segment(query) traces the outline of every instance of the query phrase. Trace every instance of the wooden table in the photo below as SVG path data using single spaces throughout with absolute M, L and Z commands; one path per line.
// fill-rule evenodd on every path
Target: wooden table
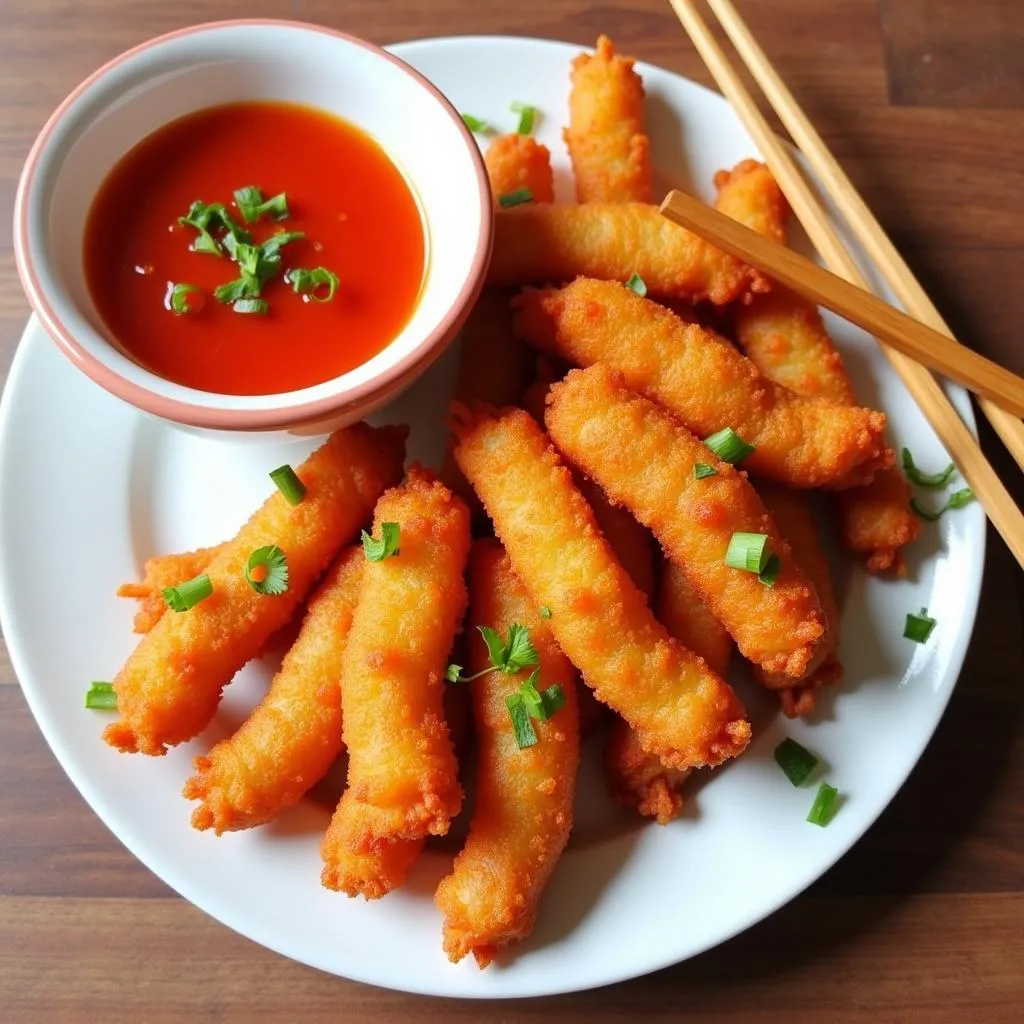
M 679 1019 L 683 1014 L 729 1021 L 1010 1021 L 1024 1013 L 1024 667 L 1021 576 L 992 534 L 976 632 L 956 695 L 929 750 L 902 791 L 865 838 L 811 890 L 750 932 L 683 965 L 606 991 L 501 1006 L 422 1000 L 335 979 L 285 960 L 229 931 L 172 893 L 110 835 L 65 778 L 30 716 L 1 644 L 0 659 L 0 1020 L 28 1021 L 402 1021 Z M 1024 58 L 1024 4 L 1011 0 L 740 0 L 739 5 L 781 71 L 962 339 L 1024 373 Z M 21 163 L 46 116 L 73 85 L 105 60 L 148 37 L 191 23 L 231 16 L 300 18 L 346 29 L 378 42 L 463 32 L 527 34 L 590 43 L 604 30 L 628 51 L 704 82 L 710 79 L 661 0 L 525 0 L 491 4 L 475 0 L 179 0 L 178 4 L 81 0 L 71 5 L 7 0 L 0 7 L 0 309 L 0 364 L 6 372 L 28 312 L 14 270 L 9 216 Z M 983 425 L 985 446 L 1021 499 L 1022 479 Z

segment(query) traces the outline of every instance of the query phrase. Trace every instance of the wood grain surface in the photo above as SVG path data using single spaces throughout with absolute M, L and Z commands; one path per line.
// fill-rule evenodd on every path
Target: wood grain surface
M 685 964 L 610 989 L 559 998 L 485 1005 L 408 997 L 329 977 L 286 960 L 232 933 L 172 893 L 110 835 L 66 779 L 29 714 L 0 643 L 0 1019 L 9 1022 L 383 1022 L 662 1020 L 885 1022 L 1019 1021 L 1024 1003 L 1024 655 L 1021 576 L 996 538 L 990 535 L 981 610 L 963 674 L 939 731 L 906 785 L 867 835 L 808 892 L 751 931 Z M 1004 0 L 737 0 L 740 11 L 960 337 L 1019 373 L 1024 372 L 1024 3 Z M 14 270 L 9 216 L 20 166 L 45 117 L 80 79 L 116 53 L 153 35 L 192 23 L 230 17 L 274 16 L 324 23 L 382 42 L 444 34 L 501 33 L 558 38 L 590 45 L 601 30 L 640 57 L 711 84 L 669 9 L 661 0 L 315 0 L 134 0 L 2 0 L 0 11 L 0 371 L 5 375 L 28 312 Z M 984 447 L 1021 502 L 1022 478 L 983 424 Z

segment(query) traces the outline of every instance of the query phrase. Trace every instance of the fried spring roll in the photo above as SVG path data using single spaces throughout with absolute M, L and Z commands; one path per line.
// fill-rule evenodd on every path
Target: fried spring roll
M 371 853 L 394 841 L 414 841 L 445 834 L 462 801 L 457 766 L 443 710 L 444 676 L 447 659 L 467 602 L 463 575 L 470 542 L 468 513 L 463 502 L 425 471 L 413 466 L 405 483 L 385 493 L 374 512 L 374 536 L 380 536 L 383 522 L 398 523 L 400 534 L 398 554 L 364 564 L 359 598 L 342 661 L 341 684 L 343 738 L 349 754 L 348 787 L 339 804 L 323 845 L 325 885 L 333 888 L 343 867 L 334 859 L 346 847 L 356 854 Z
M 667 556 L 683 569 L 692 587 L 733 637 L 744 656 L 769 671 L 788 675 L 794 684 L 815 667 L 822 656 L 826 626 L 817 596 L 744 473 L 721 461 L 660 406 L 628 389 L 620 376 L 601 364 L 572 372 L 552 389 L 545 422 L 557 447 L 572 464 L 598 482 L 612 501 L 624 505 L 656 536 Z M 727 566 L 724 559 L 734 532 L 765 534 L 781 565 L 774 586 L 765 586 L 756 574 Z M 696 463 L 711 464 L 716 474 L 696 480 Z
M 581 367 L 603 362 L 621 373 L 628 386 L 665 406 L 692 432 L 703 439 L 728 426 L 758 450 L 744 460 L 744 468 L 802 489 L 848 483 L 852 469 L 871 475 L 894 457 L 881 440 L 886 418 L 882 413 L 799 396 L 765 379 L 751 362 L 730 346 L 695 324 L 686 324 L 667 309 L 614 282 L 582 278 L 561 289 L 526 289 L 517 300 L 516 333 L 542 351 L 554 353 Z
M 641 77 L 634 69 L 634 59 L 616 55 L 610 38 L 601 35 L 593 54 L 584 53 L 573 60 L 569 101 L 570 122 L 563 134 L 572 164 L 578 203 L 652 202 L 652 192 L 649 137 L 644 133 L 644 89 Z
M 738 343 L 764 376 L 802 395 L 823 397 L 852 406 L 856 402 L 854 391 L 838 353 L 816 307 L 787 290 L 776 286 L 768 296 L 759 296 L 735 311 L 735 330 Z M 897 467 L 888 467 L 858 487 L 842 490 L 837 501 L 842 541 L 850 551 L 867 556 L 867 569 L 875 573 L 892 569 L 902 576 L 905 571 L 900 548 L 915 540 L 922 525 L 909 506 L 910 488 Z M 784 245 L 786 208 L 777 185 L 765 165 L 746 160 L 730 172 L 719 172 L 714 181 L 719 190 L 715 208 Z
M 641 815 L 652 817 L 660 824 L 666 824 L 679 814 L 683 804 L 681 788 L 690 771 L 666 768 L 657 757 L 645 751 L 637 735 L 622 719 L 614 723 L 605 748 L 605 774 L 611 795 L 619 802 L 636 808 Z M 707 662 L 711 669 L 723 677 L 728 670 L 733 639 L 698 597 L 681 570 L 670 561 L 664 561 L 657 599 L 657 616 L 673 637 Z
M 345 543 L 353 539 L 381 493 L 401 477 L 406 429 L 395 427 L 375 429 L 361 423 L 337 431 L 295 471 L 307 490 L 304 499 L 293 507 L 277 490 L 205 568 L 213 587 L 212 594 L 187 612 L 164 614 L 144 637 L 114 680 L 120 718 L 105 729 L 104 740 L 122 751 L 161 755 L 169 747 L 192 738 L 209 725 L 224 689 L 236 672 L 262 649 L 269 637 L 289 620 L 330 561 Z M 277 544 L 287 556 L 288 590 L 276 596 L 258 593 L 246 579 L 246 565 L 254 549 Z
M 567 701 L 550 719 L 532 721 L 537 743 L 520 750 L 506 701 L 530 676 L 532 668 L 513 675 L 493 671 L 470 683 L 478 744 L 476 804 L 466 844 L 456 859 L 451 873 L 441 881 L 434 900 L 444 916 L 444 949 L 454 963 L 472 951 L 480 968 L 486 967 L 500 949 L 529 935 L 535 922 L 542 893 L 569 838 L 579 754 L 579 734 L 574 669 L 559 648 L 500 545 L 491 539 L 475 543 L 470 561 L 469 584 L 472 623 L 489 626 L 505 637 L 513 623 L 526 626 L 539 658 L 537 689 L 560 685 Z M 485 644 L 475 629 L 469 639 L 468 673 L 472 675 L 491 667 Z
M 815 705 L 815 693 L 821 686 L 837 682 L 842 678 L 843 670 L 837 656 L 839 616 L 832 586 L 830 569 L 821 544 L 817 526 L 809 504 L 811 496 L 766 484 L 759 487 L 758 492 L 781 533 L 790 544 L 795 558 L 812 583 L 818 596 L 827 625 L 822 658 L 817 668 L 806 677 L 798 687 L 792 687 L 790 679 L 754 667 L 754 674 L 763 685 L 778 692 L 784 713 L 790 718 L 809 713 Z
M 771 287 L 765 277 L 661 216 L 656 206 L 637 203 L 618 204 L 530 204 L 496 212 L 494 250 L 488 273 L 489 284 L 512 286 L 534 283 L 565 282 L 581 275 L 624 282 L 634 273 L 640 274 L 652 296 L 710 301 L 718 306 Z
M 139 600 L 140 606 L 133 619 L 133 631 L 139 634 L 149 632 L 168 608 L 163 595 L 163 589 L 181 584 L 202 573 L 206 567 L 220 552 L 225 545 L 200 548 L 191 551 L 151 557 L 145 561 L 143 579 L 139 582 L 122 584 L 117 591 L 117 596 Z
M 208 755 L 194 758 L 195 775 L 186 782 L 183 793 L 186 799 L 203 801 L 192 813 L 192 826 L 200 830 L 213 828 L 217 834 L 263 825 L 294 804 L 324 776 L 341 751 L 341 715 L 340 678 L 342 654 L 358 595 L 364 557 L 361 548 L 351 547 L 342 552 L 310 600 L 296 640 L 284 658 L 267 694 L 234 735 L 216 744 Z
M 643 744 L 674 768 L 718 764 L 742 751 L 749 741 L 750 731 L 742 706 L 730 687 L 701 661 L 669 637 L 599 531 L 592 512 L 536 421 L 520 409 L 497 414 L 455 406 L 456 459 L 482 501 L 517 573 L 537 607 L 550 608 L 549 630 L 599 699 L 615 708 L 639 733 Z
M 464 402 L 480 401 L 498 407 L 516 404 L 530 384 L 534 361 L 532 352 L 515 334 L 512 328 L 511 295 L 506 289 L 484 289 L 467 319 L 463 332 L 455 399 Z M 475 521 L 479 521 L 483 514 L 478 500 L 448 450 L 439 477 L 451 490 L 466 502 Z
M 514 133 L 495 138 L 486 151 L 484 158 L 495 204 L 500 198 L 524 188 L 530 190 L 532 202 L 549 203 L 554 201 L 553 177 L 548 149 L 531 136 Z

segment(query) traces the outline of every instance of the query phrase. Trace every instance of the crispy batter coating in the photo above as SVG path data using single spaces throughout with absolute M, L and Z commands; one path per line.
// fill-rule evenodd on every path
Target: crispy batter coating
M 703 438 L 729 426 L 758 450 L 744 461 L 744 468 L 797 487 L 822 487 L 846 482 L 853 468 L 870 475 L 894 457 L 881 438 L 886 419 L 883 413 L 801 397 L 765 379 L 752 363 L 729 345 L 695 324 L 686 324 L 667 309 L 614 282 L 582 278 L 561 289 L 526 289 L 517 300 L 516 332 L 542 351 L 554 352 L 580 367 L 604 362 L 621 373 L 629 386 L 670 409 L 691 432 Z
M 649 138 L 644 132 L 644 89 L 641 77 L 634 69 L 634 59 L 617 55 L 610 39 L 602 34 L 593 54 L 580 54 L 572 63 L 569 103 L 570 122 L 563 135 L 572 162 L 578 203 L 652 202 L 652 191 Z
M 782 535 L 789 542 L 796 560 L 814 586 L 827 624 L 827 630 L 820 663 L 798 687 L 792 687 L 789 679 L 763 671 L 755 666 L 754 675 L 766 686 L 777 691 L 784 711 L 789 718 L 805 714 L 814 708 L 816 692 L 821 686 L 838 682 L 842 678 L 843 669 L 837 655 L 839 616 L 832 585 L 830 568 L 821 544 L 817 525 L 810 507 L 810 496 L 773 485 L 761 484 L 758 492 Z
M 357 600 L 364 559 L 361 547 L 349 547 L 343 551 L 311 598 L 299 633 L 262 701 L 232 736 L 217 743 L 208 755 L 194 758 L 195 775 L 186 782 L 183 793 L 186 799 L 203 801 L 192 813 L 192 826 L 200 830 L 213 828 L 217 834 L 261 825 L 297 802 L 325 774 L 341 751 L 341 712 L 340 679 L 342 655 Z
M 559 450 L 576 466 L 599 482 L 611 500 L 624 505 L 655 534 L 667 556 L 683 568 L 692 587 L 733 637 L 744 656 L 768 670 L 790 676 L 792 686 L 820 661 L 825 633 L 825 621 L 816 594 L 744 473 L 715 458 L 714 454 L 660 406 L 628 389 L 618 374 L 600 363 L 586 370 L 575 370 L 552 389 L 546 417 L 547 428 Z M 766 533 L 782 565 L 774 586 L 764 586 L 755 574 L 726 566 L 725 557 L 733 532 Z M 698 461 L 715 467 L 717 474 L 697 481 L 693 471 Z
M 836 497 L 840 523 L 840 533 L 844 546 L 852 552 L 866 556 L 867 571 L 878 573 L 891 571 L 900 576 L 906 576 L 906 569 L 901 548 L 913 542 L 920 535 L 922 523 L 909 506 L 911 494 L 909 485 L 897 466 L 877 474 L 869 484 L 840 492 Z
M 731 170 L 722 170 L 715 175 L 714 182 L 717 192 L 715 206 L 717 210 L 729 216 L 779 244 L 786 244 L 785 226 L 789 213 L 788 204 L 773 176 L 766 165 L 757 161 L 748 159 L 740 162 Z
M 609 735 L 604 754 L 606 778 L 612 797 L 625 805 L 635 807 L 641 815 L 655 818 L 659 824 L 666 824 L 680 813 L 683 803 L 681 788 L 690 772 L 666 768 L 657 757 L 645 751 L 636 733 L 620 718 L 615 722 Z M 706 661 L 713 671 L 724 676 L 728 669 L 732 648 L 732 638 L 695 593 L 681 569 L 666 559 L 663 565 L 657 599 L 657 616 L 675 638 Z
M 764 376 L 802 395 L 823 397 L 852 406 L 856 402 L 853 386 L 816 307 L 778 285 L 768 295 L 753 297 L 749 304 L 736 307 L 734 324 L 737 342 Z M 909 507 L 910 487 L 897 468 L 889 466 L 861 486 L 842 490 L 837 500 L 842 541 L 850 551 L 867 556 L 867 570 L 874 572 L 893 570 L 901 576 L 906 572 L 900 548 L 918 537 L 922 525 Z M 780 243 L 785 243 L 785 205 L 768 169 L 753 161 L 745 161 L 729 172 L 719 172 L 714 181 L 719 190 L 715 208 Z
M 657 621 L 597 527 L 593 513 L 536 421 L 521 409 L 498 413 L 455 406 L 456 458 L 481 499 L 520 579 L 538 607 L 548 607 L 552 614 L 546 625 L 600 700 L 612 706 L 640 732 L 643 744 L 675 768 L 716 764 L 740 753 L 749 742 L 750 728 L 741 705 L 731 688 L 701 661 L 674 641 Z
M 445 666 L 467 602 L 463 575 L 470 545 L 469 516 L 464 503 L 426 471 L 413 466 L 405 483 L 385 493 L 374 512 L 374 536 L 380 536 L 382 522 L 396 522 L 400 529 L 399 554 L 377 562 L 365 561 L 358 603 L 342 661 L 341 679 L 343 738 L 349 754 L 348 785 L 323 842 L 323 882 L 328 888 L 344 888 L 346 849 L 358 854 L 372 853 L 397 840 L 415 841 L 446 833 L 463 800 L 457 766 L 443 709 Z
M 468 316 L 463 332 L 455 399 L 464 402 L 482 402 L 499 407 L 516 404 L 530 384 L 534 365 L 534 354 L 515 334 L 512 327 L 511 293 L 506 289 L 485 288 Z M 450 450 L 445 455 L 439 478 L 468 505 L 475 523 L 484 516 L 479 501 L 457 466 Z
M 200 548 L 193 551 L 154 556 L 145 561 L 143 579 L 139 582 L 122 584 L 117 591 L 117 596 L 139 600 L 140 606 L 133 619 L 133 631 L 140 634 L 149 632 L 168 608 L 163 595 L 163 589 L 185 582 L 204 572 L 206 566 L 222 551 L 222 545 Z
M 123 751 L 158 755 L 202 732 L 213 716 L 224 688 L 238 670 L 261 650 L 268 638 L 288 621 L 340 547 L 353 539 L 381 493 L 401 476 L 407 430 L 399 427 L 372 428 L 361 422 L 336 432 L 295 471 L 308 490 L 303 500 L 294 507 L 276 490 L 205 569 L 213 585 L 212 595 L 185 613 L 166 613 L 144 637 L 114 680 L 120 718 L 104 730 L 104 740 Z M 288 590 L 277 597 L 258 593 L 246 582 L 246 563 L 254 549 L 277 544 L 286 553 L 289 575 Z
M 494 250 L 488 273 L 488 283 L 509 286 L 569 281 L 580 275 L 624 282 L 635 272 L 642 277 L 651 296 L 710 301 L 718 306 L 771 287 L 765 277 L 660 215 L 656 206 L 637 203 L 616 204 L 529 204 L 495 212 Z
M 737 306 L 734 312 L 734 329 L 737 343 L 765 377 L 788 388 L 799 395 L 820 397 L 846 405 L 856 405 L 853 388 L 843 365 L 842 358 L 825 329 L 817 307 L 787 289 L 777 285 L 770 294 L 756 297 L 747 305 Z
M 549 150 L 531 136 L 514 133 L 495 138 L 486 151 L 484 158 L 494 200 L 496 206 L 499 198 L 523 188 L 530 189 L 533 203 L 550 203 L 554 201 L 553 177 Z
M 456 859 L 452 871 L 439 885 L 434 900 L 444 916 L 444 949 L 454 963 L 472 951 L 480 968 L 486 967 L 500 949 L 529 935 L 536 919 L 540 897 L 569 837 L 579 753 L 579 736 L 574 669 L 558 646 L 498 541 L 477 541 L 471 554 L 469 577 L 471 623 L 491 626 L 505 638 L 514 622 L 527 627 L 539 657 L 538 690 L 560 684 L 567 701 L 550 719 L 532 721 L 538 743 L 522 750 L 517 745 L 506 698 L 531 676 L 532 668 L 511 676 L 500 672 L 489 673 L 470 683 L 478 744 L 476 805 L 466 844 Z M 472 675 L 490 667 L 484 642 L 475 628 L 469 639 L 467 671 Z

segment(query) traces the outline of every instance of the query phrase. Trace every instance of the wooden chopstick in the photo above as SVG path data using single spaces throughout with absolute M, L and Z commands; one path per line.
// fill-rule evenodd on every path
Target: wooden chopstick
M 950 338 L 952 333 L 892 242 L 788 89 L 730 0 L 706 0 L 758 85 L 846 220 L 853 234 L 864 248 L 901 304 L 917 319 Z M 985 398 L 980 398 L 978 404 L 1020 467 L 1024 469 L 1024 422 Z
M 967 387 L 971 391 L 987 397 L 1019 416 L 1024 415 L 1024 379 L 903 313 L 871 293 L 823 269 L 796 252 L 769 239 L 685 193 L 672 190 L 660 206 L 663 215 L 813 302 L 829 309 L 866 330 L 901 353 Z
M 866 279 L 843 246 L 829 220 L 799 172 L 789 152 L 772 131 L 690 0 L 670 0 L 672 7 L 719 86 L 750 133 L 795 213 L 828 267 L 849 282 L 866 287 Z M 929 371 L 907 357 L 883 344 L 881 348 L 973 491 L 989 518 L 1020 564 L 1024 568 L 1024 516 L 985 457 L 979 445 Z

